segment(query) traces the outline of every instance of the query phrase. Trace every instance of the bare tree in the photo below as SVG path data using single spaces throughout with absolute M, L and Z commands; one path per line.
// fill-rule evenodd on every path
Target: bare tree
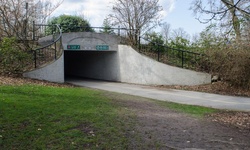
M 245 23 L 243 29 L 242 39 L 247 43 L 249 43 L 250 41 L 250 21 L 249 21 Z
M 166 42 L 169 40 L 171 31 L 171 25 L 168 23 L 163 23 L 162 26 L 162 30 L 161 28 L 162 32 L 162 35 Z
M 161 20 L 161 17 L 160 12 L 162 11 L 162 7 L 158 4 L 159 0 L 116 0 L 113 4 L 113 14 L 110 14 L 109 17 L 113 23 L 115 25 L 119 25 L 123 27 L 124 28 L 129 29 L 128 33 L 129 38 L 134 45 L 138 39 L 139 35 L 145 33 L 151 29 L 158 25 L 158 24 Z
M 249 22 L 250 12 L 250 1 L 248 0 L 193 0 L 193 2 L 191 8 L 197 16 L 197 18 L 200 22 L 204 23 L 208 23 L 214 21 L 219 21 L 221 27 L 225 27 L 226 31 L 226 33 L 231 33 L 231 31 L 234 31 L 236 36 L 236 40 L 240 40 L 241 36 L 241 26 L 242 22 L 248 20 Z M 204 15 L 209 18 L 203 19 Z
M 172 30 L 171 35 L 171 37 L 172 39 L 181 38 L 185 39 L 190 40 L 190 36 L 183 28 L 180 28 Z
M 0 10 L 0 31 L 1 37 L 17 37 L 18 40 L 27 40 L 27 37 L 30 30 L 31 32 L 31 22 L 36 21 L 37 23 L 41 23 L 45 21 L 48 16 L 60 5 L 62 1 L 57 1 L 59 2 L 54 5 L 52 5 L 50 1 L 46 0 L 0 0 L 0 5 L 1 3 Z

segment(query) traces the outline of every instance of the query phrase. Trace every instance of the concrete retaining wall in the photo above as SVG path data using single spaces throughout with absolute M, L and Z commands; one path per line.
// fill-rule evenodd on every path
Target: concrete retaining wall
M 202 84 L 211 83 L 211 75 L 204 73 L 197 72 L 189 70 L 171 66 L 158 62 L 146 56 L 140 54 L 134 50 L 129 46 L 119 45 L 119 51 L 118 49 L 120 65 L 120 70 L 121 82 L 152 85 L 197 85 Z
M 23 76 L 26 77 L 41 80 L 52 81 L 50 82 L 64 83 L 64 54 L 62 54 L 62 55 L 59 59 L 52 63 L 44 67 L 36 69 L 32 71 L 24 73 Z

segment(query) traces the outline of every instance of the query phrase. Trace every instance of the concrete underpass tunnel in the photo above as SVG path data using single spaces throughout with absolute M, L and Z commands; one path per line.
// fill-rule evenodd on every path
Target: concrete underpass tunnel
M 120 42 L 120 37 L 115 35 L 95 33 L 91 32 L 81 32 L 77 33 L 64 33 L 63 36 L 62 41 L 64 49 L 64 70 L 65 80 L 70 77 L 80 77 L 93 79 L 113 81 L 120 81 L 120 74 L 118 52 L 118 45 Z
M 62 42 L 64 51 L 64 55 L 53 63 L 41 68 L 25 73 L 24 76 L 26 77 L 62 83 L 70 77 L 79 77 L 102 80 L 149 85 L 195 85 L 211 83 L 211 75 L 209 74 L 203 73 L 167 65 L 159 62 L 137 52 L 130 46 L 121 44 L 121 39 L 119 36 L 104 34 L 80 32 L 81 33 L 64 33 L 62 37 Z

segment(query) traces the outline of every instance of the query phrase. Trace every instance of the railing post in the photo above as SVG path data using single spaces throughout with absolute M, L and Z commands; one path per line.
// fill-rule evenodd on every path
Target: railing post
M 37 67 L 36 54 L 36 50 L 34 50 L 34 63 L 35 69 Z
M 141 42 L 141 37 L 139 35 L 139 41 L 138 42 L 139 46 L 138 44 L 139 52 L 140 54 L 141 52 L 141 46 L 140 42 L 141 44 L 140 40 Z
M 136 36 L 137 44 L 138 42 L 140 46 L 140 29 L 139 28 L 135 29 L 137 30 L 136 33 L 137 34 Z
M 50 26 L 52 27 L 50 33 L 51 31 L 50 35 L 51 34 L 53 42 L 54 42 L 55 39 L 54 36 L 55 25 Z M 46 26 L 45 25 L 45 27 L 46 27 Z
M 46 32 L 47 28 L 45 25 L 42 30 L 43 30 L 44 34 L 44 36 L 46 36 Z
M 57 48 L 56 43 L 55 41 L 55 61 L 57 57 L 56 51 L 57 53 Z
M 157 43 L 158 47 L 157 45 L 158 53 L 158 61 L 160 61 L 160 45 L 158 44 Z
M 182 51 L 182 69 L 184 66 L 184 51 Z
M 118 26 L 118 36 L 120 36 L 120 26 Z
M 33 21 L 33 41 L 35 41 L 35 21 Z

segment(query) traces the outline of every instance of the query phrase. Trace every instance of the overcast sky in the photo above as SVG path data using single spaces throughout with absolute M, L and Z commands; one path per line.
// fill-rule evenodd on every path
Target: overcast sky
M 112 3 L 113 0 L 64 0 L 64 2 L 53 12 L 52 16 L 58 16 L 62 14 L 75 15 L 84 15 L 85 19 L 86 19 L 90 22 L 91 26 L 99 27 L 102 26 L 103 21 L 107 15 L 111 13 Z M 205 27 L 205 25 L 201 24 L 197 21 L 193 15 L 191 10 L 189 10 L 190 4 L 193 0 L 159 0 L 159 4 L 163 7 L 164 11 L 160 13 L 164 14 L 164 22 L 166 22 L 170 24 L 172 29 L 182 28 L 186 31 L 191 35 L 201 32 Z

